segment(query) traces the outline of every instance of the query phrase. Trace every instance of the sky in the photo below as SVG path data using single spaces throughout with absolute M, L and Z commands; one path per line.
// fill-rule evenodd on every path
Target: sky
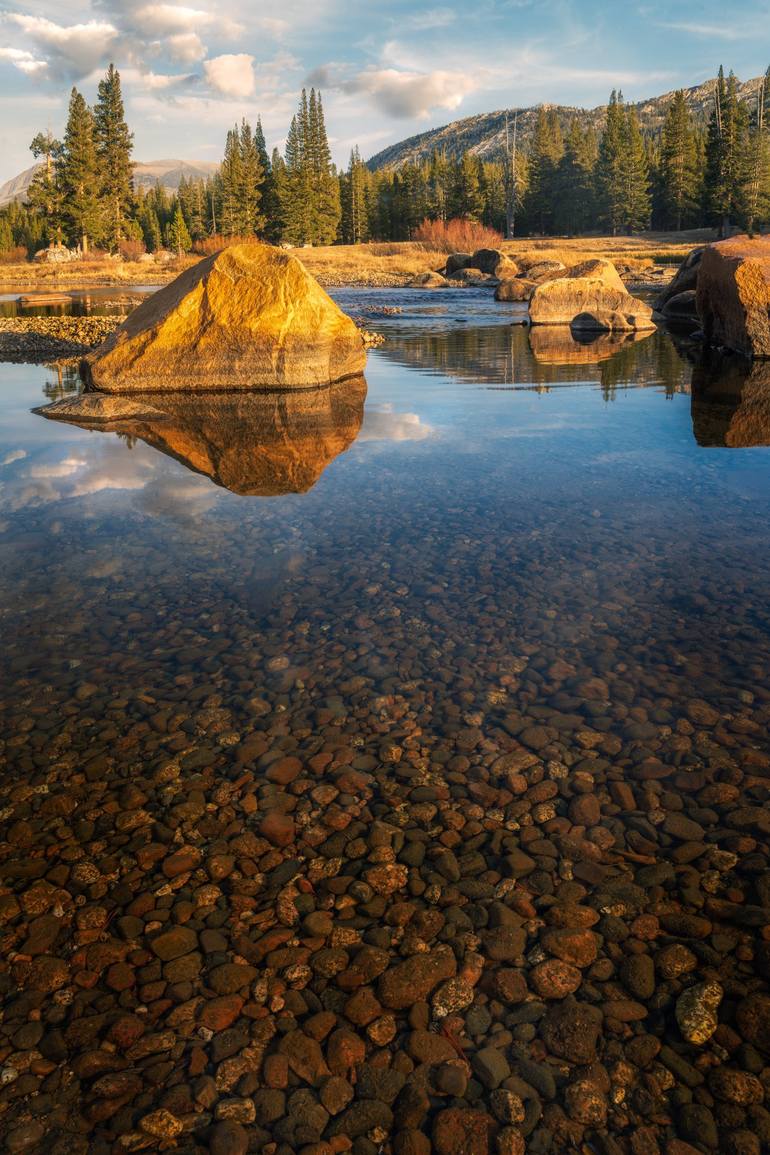
M 366 158 L 400 139 L 475 113 L 546 103 L 591 107 L 605 103 L 610 89 L 620 87 L 628 100 L 639 100 L 714 77 L 720 62 L 744 80 L 761 74 L 770 62 L 770 0 L 681 0 L 674 6 L 667 0 L 474 0 L 427 0 L 195 0 L 156 2 L 149 0 L 0 0 L 0 183 L 33 164 L 28 142 L 41 129 L 63 134 L 69 91 L 74 84 L 93 102 L 99 78 L 111 60 L 121 71 L 127 118 L 135 134 L 135 158 L 144 161 L 167 158 L 219 161 L 227 128 L 241 119 L 261 116 L 269 148 L 282 146 L 302 85 L 321 88 L 334 160 L 345 165 L 354 144 Z

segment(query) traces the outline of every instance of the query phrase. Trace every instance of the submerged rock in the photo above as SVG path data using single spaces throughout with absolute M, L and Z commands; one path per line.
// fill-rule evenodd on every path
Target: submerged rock
M 705 247 L 697 282 L 697 307 L 706 341 L 711 345 L 722 346 L 749 357 L 770 358 L 770 237 L 750 238 L 746 236 L 739 236 Z
M 597 259 L 583 262 L 570 269 L 566 275 L 537 284 L 530 302 L 530 320 L 533 325 L 552 324 L 571 324 L 580 316 L 589 314 L 595 319 L 590 326 L 583 318 L 580 325 L 599 330 L 630 329 L 654 329 L 651 308 L 628 293 L 614 265 L 607 260 Z M 531 278 L 533 270 L 528 270 L 527 276 Z
M 308 491 L 317 481 L 328 464 L 351 445 L 361 429 L 366 391 L 366 381 L 361 377 L 316 390 L 190 395 L 178 393 L 131 398 L 93 393 L 57 401 L 36 411 L 41 415 L 140 439 L 231 491 L 244 495 L 270 496 Z
M 324 385 L 363 373 L 366 357 L 362 338 L 353 321 L 343 313 L 294 256 L 271 246 L 256 243 L 232 246 L 205 259 L 144 301 L 108 339 L 83 362 L 83 376 L 90 387 L 107 393 L 244 389 L 262 386 L 297 388 Z
M 683 992 L 678 998 L 675 1009 L 676 1019 L 683 1037 L 689 1042 L 696 1045 L 702 1045 L 708 1041 L 716 1031 L 718 1024 L 717 1011 L 724 995 L 723 988 L 717 983 L 712 981 L 697 984 Z

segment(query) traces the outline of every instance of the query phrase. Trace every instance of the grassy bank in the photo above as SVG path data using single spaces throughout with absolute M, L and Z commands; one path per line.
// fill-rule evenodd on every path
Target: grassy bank
M 309 270 L 323 284 L 331 286 L 401 286 L 418 273 L 442 267 L 446 255 L 413 242 L 377 243 L 354 246 L 332 246 L 293 250 Z M 514 258 L 536 253 L 542 259 L 559 259 L 568 265 L 597 255 L 642 269 L 656 263 L 675 264 L 694 246 L 712 238 L 707 231 L 686 233 L 651 233 L 633 237 L 525 238 L 503 242 L 502 248 Z M 27 262 L 0 266 L 0 292 L 21 292 L 111 286 L 162 285 L 196 262 L 196 256 L 187 256 L 165 265 L 110 260 L 79 262 L 61 265 Z

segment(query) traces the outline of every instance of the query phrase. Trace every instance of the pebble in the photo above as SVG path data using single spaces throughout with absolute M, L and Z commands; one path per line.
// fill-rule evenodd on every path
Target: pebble
M 694 985 L 683 992 L 677 1000 L 675 1012 L 678 1025 L 683 1036 L 688 1042 L 700 1046 L 707 1042 L 714 1034 L 718 1025 L 718 1017 L 717 1012 L 724 995 L 723 989 L 718 983 L 710 982 Z

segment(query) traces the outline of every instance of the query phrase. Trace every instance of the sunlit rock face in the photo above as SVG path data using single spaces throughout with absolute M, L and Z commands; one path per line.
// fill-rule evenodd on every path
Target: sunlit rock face
M 571 324 L 578 316 L 582 317 L 582 328 L 593 328 L 599 331 L 616 329 L 627 330 L 654 328 L 651 308 L 640 300 L 629 295 L 613 263 L 603 259 L 591 259 L 574 266 L 564 275 L 537 285 L 532 294 L 529 307 L 531 325 Z M 594 316 L 593 325 L 588 322 Z
M 314 390 L 208 394 L 167 393 L 146 398 L 100 397 L 96 409 L 92 403 L 95 395 L 86 394 L 79 398 L 67 398 L 38 410 L 44 416 L 139 439 L 231 491 L 243 495 L 268 496 L 309 491 L 327 466 L 354 442 L 361 428 L 366 394 L 366 381 L 361 377 Z
M 703 447 L 745 448 L 770 445 L 770 362 L 764 361 L 749 363 L 735 357 L 721 357 L 713 355 L 704 358 L 693 367 L 691 411 L 694 438 Z
M 706 247 L 700 265 L 697 281 L 697 309 L 707 344 L 722 346 L 749 357 L 770 359 L 770 237 L 739 236 Z
M 205 259 L 147 298 L 82 365 L 87 387 L 110 393 L 251 389 L 255 387 L 303 388 L 329 384 L 363 373 L 366 356 L 362 336 L 351 319 L 344 314 L 294 256 L 271 246 L 254 243 L 232 246 Z

